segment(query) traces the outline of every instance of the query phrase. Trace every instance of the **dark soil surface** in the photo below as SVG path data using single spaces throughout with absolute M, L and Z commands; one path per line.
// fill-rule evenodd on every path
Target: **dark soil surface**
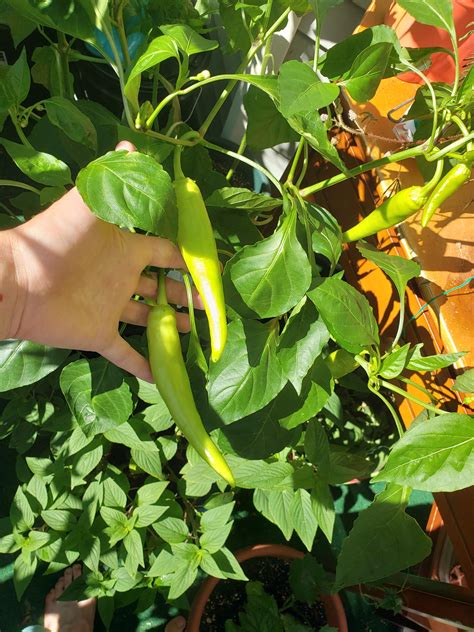
M 245 582 L 240 582 L 229 580 L 223 581 L 221 580 L 213 592 L 205 608 L 200 628 L 201 632 L 223 632 L 225 628 L 225 622 L 229 619 L 239 624 L 239 612 L 244 609 L 246 601 Z M 274 597 L 280 609 L 291 595 L 291 590 L 289 586 L 289 562 L 274 558 L 255 558 L 241 564 L 249 580 L 259 581 L 263 584 L 265 591 Z M 327 623 L 324 607 L 321 602 L 311 605 L 300 602 L 296 602 L 293 607 L 284 611 L 294 617 L 300 622 L 317 631 Z

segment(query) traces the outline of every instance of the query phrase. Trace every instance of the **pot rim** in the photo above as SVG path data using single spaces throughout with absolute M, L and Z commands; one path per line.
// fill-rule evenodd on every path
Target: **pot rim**
M 244 562 L 249 559 L 261 557 L 274 557 L 286 560 L 303 559 L 304 553 L 287 545 L 275 544 L 257 544 L 240 549 L 234 553 L 236 558 L 239 562 Z M 200 624 L 204 611 L 206 605 L 213 591 L 221 580 L 214 577 L 208 577 L 201 585 L 192 603 L 187 622 L 186 628 L 186 632 L 199 632 L 200 628 Z M 328 625 L 335 627 L 341 632 L 348 632 L 347 621 L 342 601 L 338 594 L 332 595 L 319 595 L 320 599 L 324 606 L 326 613 Z

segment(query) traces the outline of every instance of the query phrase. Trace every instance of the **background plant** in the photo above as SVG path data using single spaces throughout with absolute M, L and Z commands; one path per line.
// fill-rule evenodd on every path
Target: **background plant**
M 337 0 L 228 2 L 173 3 L 173 15 L 168 14 L 170 3 L 78 0 L 67 3 L 3 0 L 0 15 L 9 26 L 19 53 L 14 64 L 0 67 L 0 117 L 9 177 L 0 180 L 8 195 L 1 204 L 1 227 L 13 227 L 56 200 L 74 181 L 95 215 L 125 228 L 176 239 L 177 222 L 173 189 L 172 151 L 181 144 L 183 172 L 197 181 L 204 194 L 222 258 L 230 335 L 222 359 L 208 367 L 208 331 L 197 313 L 191 334 L 183 337 L 188 369 L 203 420 L 224 452 L 241 490 L 251 490 L 254 507 L 289 539 L 294 531 L 310 551 L 318 528 L 331 541 L 335 517 L 331 486 L 378 471 L 375 478 L 388 484 L 370 507 L 359 515 L 338 559 L 333 590 L 364 581 L 375 581 L 415 564 L 429 554 L 430 542 L 414 519 L 405 513 L 411 490 L 450 491 L 472 485 L 473 455 L 472 418 L 441 409 L 433 395 L 424 416 L 405 434 L 392 400 L 393 392 L 421 402 L 403 389 L 410 372 L 436 370 L 456 362 L 463 354 L 428 356 L 402 340 L 405 284 L 419 274 L 419 265 L 381 252 L 361 241 L 358 250 L 390 276 L 400 303 L 400 326 L 393 342 L 382 341 L 368 300 L 345 281 L 337 266 L 342 250 L 342 232 L 330 211 L 307 200 L 309 195 L 380 165 L 417 156 L 428 182 L 441 162 L 472 162 L 473 69 L 462 76 L 457 62 L 455 83 L 431 85 L 420 69 L 435 49 L 403 49 L 390 27 L 377 26 L 350 37 L 322 55 L 317 44 L 312 62 L 288 61 L 274 74 L 271 52 L 272 36 L 284 26 L 290 11 L 316 12 L 318 44 L 321 23 Z M 0 345 L 1 439 L 17 453 L 16 470 L 19 484 L 1 528 L 0 552 L 16 554 L 14 581 L 19 599 L 39 566 L 53 574 L 80 558 L 87 570 L 65 596 L 98 595 L 100 615 L 108 626 L 115 608 L 137 599 L 142 610 L 160 594 L 172 601 L 182 597 L 201 571 L 223 578 L 245 579 L 242 571 L 226 544 L 240 500 L 180 437 L 155 387 L 127 375 L 99 357 L 43 347 L 30 342 L 6 341 Z M 329 137 L 339 120 L 345 92 L 360 103 L 371 99 L 382 79 L 410 69 L 425 80 L 408 115 L 421 120 L 414 142 L 402 150 L 349 171 Z M 349 430 L 336 393 L 355 375 L 383 403 L 399 437 L 388 456 L 375 459 L 355 439 L 340 438 Z M 218 145 L 213 123 L 238 82 L 250 85 L 244 101 L 249 125 L 237 151 Z M 120 116 L 81 95 L 79 63 L 108 70 L 121 103 Z M 296 139 L 299 145 L 285 181 L 279 182 L 247 152 Z M 458 52 L 450 2 L 443 0 L 435 11 L 420 0 L 399 1 L 418 21 L 447 29 Z M 272 184 L 272 196 L 232 185 L 232 172 L 240 162 L 263 173 Z M 220 41 L 242 58 L 234 74 L 210 75 L 198 60 L 211 58 Z M 302 189 L 310 148 L 337 167 L 341 174 Z M 199 121 L 182 112 L 215 83 L 222 91 Z M 141 331 L 128 326 L 123 335 L 140 350 L 147 346 Z M 29 55 L 20 43 L 36 29 L 42 42 Z M 138 153 L 109 152 L 121 138 L 135 143 Z M 248 74 L 249 63 L 262 52 L 262 74 Z M 220 155 L 234 163 L 226 178 L 218 164 Z M 132 183 L 139 176 L 142 188 L 138 193 Z

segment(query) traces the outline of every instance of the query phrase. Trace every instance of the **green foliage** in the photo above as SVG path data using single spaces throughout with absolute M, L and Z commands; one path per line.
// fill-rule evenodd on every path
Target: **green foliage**
M 0 120 L 8 186 L 15 191 L 0 204 L 0 227 L 16 226 L 56 200 L 73 181 L 94 215 L 121 228 L 176 240 L 177 224 L 171 153 L 183 142 L 182 166 L 203 190 L 220 253 L 229 320 L 228 341 L 222 357 L 208 369 L 209 338 L 204 319 L 197 313 L 197 333 L 182 338 L 191 382 L 203 421 L 225 454 L 236 480 L 236 490 L 228 491 L 223 481 L 183 439 L 155 386 L 132 377 L 92 353 L 52 349 L 32 342 L 9 340 L 0 342 L 0 449 L 16 459 L 15 480 L 2 511 L 0 553 L 14 555 L 14 584 L 20 600 L 35 573 L 54 574 L 80 559 L 85 573 L 66 590 L 65 600 L 96 595 L 101 619 L 110 628 L 115 608 L 135 598 L 142 609 L 159 594 L 171 603 L 181 598 L 203 572 L 222 579 L 247 579 L 227 544 L 249 502 L 288 539 L 295 536 L 310 554 L 319 529 L 330 544 L 335 526 L 333 486 L 377 472 L 376 479 L 389 484 L 358 517 L 339 554 L 335 583 L 310 555 L 292 565 L 290 580 L 295 597 L 311 603 L 317 593 L 384 578 L 419 562 L 429 553 L 430 542 L 406 510 L 411 488 L 449 492 L 472 485 L 473 457 L 472 418 L 426 404 L 432 418 L 417 423 L 395 443 L 396 413 L 389 393 L 413 371 L 435 371 L 457 362 L 464 354 L 422 355 L 421 345 L 382 339 L 369 301 L 337 272 L 343 248 L 341 227 L 328 209 L 302 197 L 309 147 L 340 172 L 339 181 L 352 176 L 332 141 L 331 131 L 339 124 L 344 92 L 360 103 L 371 99 L 384 79 L 406 70 L 406 61 L 421 68 L 439 48 L 404 50 L 392 29 L 382 24 L 353 35 L 308 62 L 293 59 L 278 67 L 271 63 L 271 36 L 285 26 L 289 11 L 316 14 L 318 29 L 339 0 L 294 0 L 199 3 L 131 0 L 127 3 L 84 0 L 69 3 L 0 0 L 0 22 L 8 24 L 17 47 L 37 26 L 52 40 L 32 51 L 19 48 L 14 64 L 0 67 Z M 279 182 L 243 149 L 230 153 L 226 147 L 208 142 L 207 131 L 236 83 L 245 84 L 246 144 L 255 151 L 298 140 L 300 149 L 285 182 Z M 419 159 L 435 159 L 441 135 L 454 113 L 470 128 L 473 69 L 454 85 L 434 84 L 435 105 L 429 88 L 421 86 L 408 115 L 421 118 L 416 138 L 427 142 L 435 109 L 438 120 L 431 145 Z M 282 614 L 258 584 L 247 584 L 248 604 L 237 629 L 305 630 L 289 613 Z M 403 333 L 406 284 L 419 274 L 419 265 L 359 242 L 360 254 L 380 267 L 394 284 L 401 307 L 399 334 Z M 450 1 L 399 0 L 418 21 L 454 32 Z M 237 166 L 238 179 L 226 178 L 217 156 L 226 153 L 274 179 L 272 195 L 254 191 Z M 92 75 L 98 68 L 111 76 L 110 110 L 90 98 L 76 98 L 80 90 L 79 61 Z M 235 75 L 213 76 L 221 52 L 241 55 L 242 63 Z M 146 344 L 135 328 L 126 327 L 122 335 L 142 352 Z M 453 389 L 472 393 L 472 370 L 459 375 Z M 263 50 L 262 74 L 252 74 L 249 63 Z M 467 135 L 449 155 L 466 160 Z M 134 143 L 137 152 L 112 151 L 120 139 Z M 223 93 L 209 107 L 198 99 L 212 93 L 212 85 Z M 37 86 L 49 93 L 35 103 Z M 208 19 L 213 12 L 218 18 L 210 30 Z M 330 178 L 311 190 L 332 185 Z M 421 155 L 418 145 L 406 151 Z

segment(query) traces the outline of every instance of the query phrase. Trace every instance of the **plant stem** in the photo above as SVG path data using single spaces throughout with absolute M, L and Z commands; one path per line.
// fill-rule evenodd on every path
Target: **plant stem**
M 301 138 L 294 156 L 292 164 L 287 179 L 286 184 L 292 184 L 294 179 L 295 173 L 304 147 L 305 139 Z
M 25 135 L 22 128 L 18 121 L 17 113 L 12 107 L 9 111 L 9 114 L 18 136 L 22 144 L 27 147 L 33 149 L 33 147 Z
M 390 163 L 404 160 L 424 154 L 427 150 L 422 145 L 397 152 L 373 161 L 359 165 L 346 173 L 341 173 L 300 190 L 300 194 L 304 197 L 320 191 L 327 188 L 371 170 L 385 165 Z
M 296 188 L 297 186 L 298 190 L 306 174 L 308 166 L 309 160 L 309 155 L 308 144 L 305 139 L 303 139 L 304 147 L 304 156 L 302 168 L 300 174 L 300 175 L 296 184 Z
M 219 146 L 202 139 L 201 144 L 209 149 L 225 154 L 247 164 L 253 168 L 258 170 L 264 174 L 274 185 L 278 190 L 283 197 L 287 196 L 286 195 L 280 182 L 266 169 L 254 161 L 248 158 L 230 150 L 225 149 Z
M 451 92 L 453 96 L 456 94 L 459 86 L 460 76 L 460 66 L 459 49 L 457 41 L 457 37 L 455 29 L 449 31 L 449 33 L 453 47 L 455 67 L 455 78 Z
M 408 399 L 437 414 L 446 414 L 449 412 L 437 408 L 423 401 L 391 383 L 381 379 L 380 383 L 386 388 Z
M 265 34 L 262 39 L 258 41 L 251 47 L 237 71 L 237 74 L 244 72 L 255 55 L 265 43 L 267 39 L 275 33 L 288 16 L 291 10 L 289 7 L 275 22 Z M 210 126 L 237 83 L 237 80 L 231 79 L 224 89 L 199 130 L 202 136 L 205 136 Z
M 244 134 L 240 143 L 237 153 L 240 156 L 244 154 L 247 144 L 247 136 L 245 131 Z M 226 179 L 230 182 L 234 173 L 238 163 L 238 159 L 234 159 L 234 160 L 231 166 L 226 175 Z
M 118 4 L 115 17 L 117 25 L 123 57 L 127 66 L 131 66 L 131 61 L 128 49 L 128 44 L 125 31 L 123 16 L 124 0 L 121 0 Z
M 435 153 L 430 155 L 425 155 L 425 159 L 429 162 L 434 162 L 432 161 L 438 160 L 446 155 L 467 144 L 474 139 L 474 132 L 471 132 L 468 136 L 464 136 L 455 141 L 454 142 Z
M 181 156 L 182 146 L 176 146 L 174 150 L 173 168 L 174 170 L 174 179 L 183 178 L 185 177 L 181 166 Z
M 145 133 L 153 137 L 168 143 L 176 145 L 188 146 L 191 147 L 197 144 L 197 141 L 184 140 L 180 138 L 175 138 L 171 136 L 153 131 L 155 130 L 148 129 Z
M 18 181 L 5 179 L 0 179 L 0 186 L 8 186 L 20 188 L 25 190 L 30 191 L 38 195 L 40 194 L 40 190 L 32 186 Z
M 113 37 L 109 25 L 104 22 L 102 24 L 102 28 L 113 53 L 115 64 L 109 58 L 109 63 L 115 70 L 119 79 L 124 110 L 128 125 L 131 129 L 135 129 L 134 121 L 133 121 L 128 101 L 124 91 L 125 86 L 124 69 Z
M 438 124 L 438 109 L 436 97 L 433 87 L 430 81 L 423 72 L 420 71 L 417 67 L 406 61 L 403 61 L 405 65 L 422 79 L 430 92 L 433 108 L 433 119 L 432 130 L 429 141 L 427 150 L 429 153 L 433 149 L 435 141 L 437 128 Z
M 368 386 L 369 390 L 375 395 L 382 401 L 383 401 L 386 406 L 390 412 L 394 420 L 399 436 L 402 437 L 405 431 L 396 411 L 388 399 L 372 386 L 369 381 Z
M 402 376 L 398 376 L 394 379 L 396 379 L 403 382 L 416 388 L 425 394 L 428 395 L 433 403 L 436 403 L 436 399 L 434 398 L 432 393 L 427 389 L 422 386 L 413 380 L 410 379 Z
M 58 31 L 58 48 L 60 59 L 60 69 L 63 79 L 64 93 L 67 98 L 72 100 L 74 95 L 70 80 L 69 65 L 69 44 L 64 33 Z

